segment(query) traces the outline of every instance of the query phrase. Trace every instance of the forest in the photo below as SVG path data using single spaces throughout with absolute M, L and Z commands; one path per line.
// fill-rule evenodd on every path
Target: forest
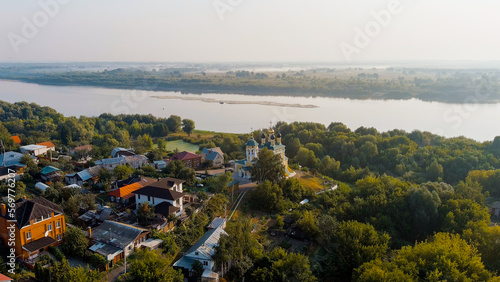
M 363 127 L 353 130 L 338 122 L 333 122 L 327 126 L 315 123 L 296 122 L 290 123 L 278 122 L 273 129 L 282 134 L 290 166 L 294 169 L 338 184 L 338 188 L 318 195 L 294 178 L 286 179 L 276 169 L 273 175 L 261 178 L 245 204 L 246 214 L 258 214 L 273 219 L 270 229 L 281 233 L 286 224 L 298 227 L 315 247 L 308 253 L 289 253 L 281 248 L 268 249 L 267 235 L 252 233 L 252 227 L 244 217 L 228 224 L 227 231 L 230 236 L 222 238 L 215 257 L 218 265 L 233 264 L 227 277 L 228 281 L 240 281 L 244 276 L 247 281 L 424 281 L 483 281 L 498 280 L 500 243 L 498 239 L 500 235 L 499 219 L 489 214 L 487 203 L 500 198 L 500 136 L 489 142 L 480 142 L 462 137 L 446 138 L 428 132 L 395 130 L 383 132 Z M 107 157 L 115 146 L 132 147 L 154 159 L 162 158 L 171 152 L 161 151 L 162 143 L 169 138 L 178 138 L 183 131 L 189 135 L 182 135 L 185 141 L 199 144 L 201 148 L 220 146 L 228 159 L 238 159 L 243 157 L 248 134 L 226 134 L 194 130 L 194 123 L 177 116 L 158 118 L 151 115 L 119 115 L 103 114 L 98 117 L 65 117 L 51 108 L 23 102 L 13 104 L 0 102 L 0 138 L 8 149 L 16 149 L 9 136 L 18 135 L 25 144 L 52 140 L 63 153 L 76 146 L 92 144 L 92 158 Z M 268 150 L 261 150 L 256 170 L 281 165 Z M 198 224 L 193 224 L 192 242 L 203 233 Z M 171 166 L 163 173 L 181 173 L 184 169 Z M 149 254 L 138 254 L 155 263 L 160 259 Z M 258 143 L 264 129 L 252 133 Z M 68 165 L 62 169 L 67 173 L 77 170 L 74 166 Z M 63 195 L 52 194 L 52 201 L 62 201 Z M 204 223 L 209 222 L 209 216 L 201 215 L 198 220 Z M 190 242 L 177 240 L 175 246 L 186 246 Z M 179 232 L 187 232 L 190 226 L 184 226 Z M 167 255 L 173 251 L 166 247 L 163 252 Z M 214 181 L 214 188 L 217 181 L 228 181 L 222 177 Z M 299 204 L 305 197 L 310 201 L 305 204 Z M 167 241 L 173 238 L 156 235 Z M 217 201 L 224 202 L 225 198 L 220 196 Z M 217 207 L 212 205 L 210 216 Z M 136 265 L 136 275 L 141 267 Z
M 436 101 L 448 103 L 488 103 L 500 101 L 500 95 L 498 78 L 500 74 L 497 70 L 479 69 L 447 69 L 389 68 L 381 69 L 369 68 L 365 69 L 359 68 L 336 69 L 328 68 L 315 68 L 307 70 L 278 72 L 256 72 L 245 70 L 218 72 L 206 72 L 201 68 L 165 68 L 157 70 L 147 70 L 127 67 L 98 71 L 84 71 L 54 69 L 47 65 L 40 69 L 29 65 L 0 66 L 0 78 L 49 85 L 68 85 L 91 86 L 122 89 L 141 89 L 155 91 L 177 91 L 191 94 L 216 93 L 318 97 L 330 97 L 356 99 L 419 99 L 425 101 Z

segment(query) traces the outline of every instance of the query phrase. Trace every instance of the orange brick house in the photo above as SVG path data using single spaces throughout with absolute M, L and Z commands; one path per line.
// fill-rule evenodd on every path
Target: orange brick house
M 15 215 L 8 212 L 9 208 L 4 204 L 1 205 L 0 225 L 0 236 L 6 246 L 14 247 L 17 258 L 27 262 L 31 261 L 43 252 L 47 250 L 49 246 L 55 246 L 61 243 L 65 229 L 65 222 L 63 209 L 42 197 L 38 197 L 32 200 L 22 199 L 15 202 Z M 9 238 L 15 238 L 10 242 L 15 242 L 15 246 L 9 245 Z

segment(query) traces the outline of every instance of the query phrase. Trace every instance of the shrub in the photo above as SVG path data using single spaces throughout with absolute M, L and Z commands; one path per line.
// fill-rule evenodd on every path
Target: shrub
M 55 256 L 54 257 L 59 261 L 61 261 L 66 258 L 59 248 L 51 246 L 49 246 L 48 249 L 51 254 Z

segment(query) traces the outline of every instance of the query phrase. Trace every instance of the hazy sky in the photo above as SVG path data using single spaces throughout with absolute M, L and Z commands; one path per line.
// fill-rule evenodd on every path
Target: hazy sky
M 39 3 L 53 2 L 58 0 L 23 1 L 0 0 L 0 61 L 31 61 L 36 62 L 69 61 L 178 61 L 212 62 L 219 61 L 347 61 L 340 45 L 356 47 L 357 52 L 349 56 L 354 61 L 383 60 L 500 60 L 500 16 L 500 1 L 488 0 L 477 1 L 449 0 L 400 0 L 400 13 L 392 14 L 389 22 L 374 25 L 372 13 L 385 10 L 391 1 L 365 0 L 352 1 L 320 0 L 108 0 L 64 0 L 67 4 L 59 4 L 59 10 L 47 17 Z M 368 23 L 374 36 L 360 48 L 354 42 L 357 27 L 363 31 Z M 23 27 L 34 23 L 39 31 L 22 34 Z M 30 24 L 23 22 L 24 17 Z

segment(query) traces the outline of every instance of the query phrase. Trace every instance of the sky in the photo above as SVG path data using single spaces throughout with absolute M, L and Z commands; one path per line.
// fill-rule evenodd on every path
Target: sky
M 488 0 L 477 1 L 451 0 L 361 0 L 355 1 L 319 0 L 184 0 L 55 0 L 23 1 L 0 0 L 0 62 L 253 62 L 326 62 L 450 60 L 481 61 L 500 60 L 500 37 L 498 33 L 500 1 Z

